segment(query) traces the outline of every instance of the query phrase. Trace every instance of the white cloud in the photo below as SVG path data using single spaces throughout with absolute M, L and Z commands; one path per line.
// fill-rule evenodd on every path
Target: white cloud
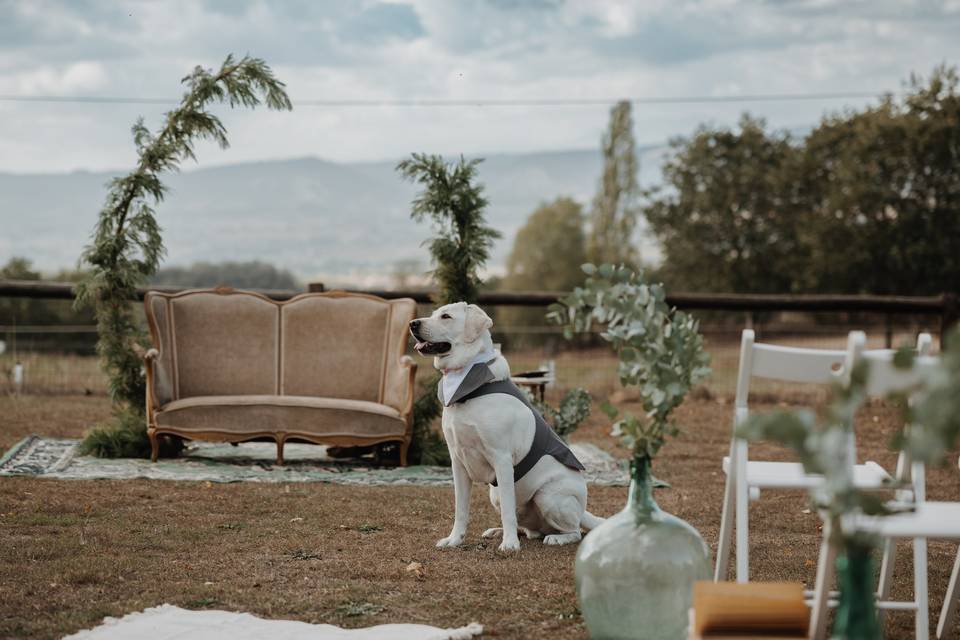
M 897 90 L 912 71 L 927 73 L 935 64 L 960 60 L 960 17 L 953 1 L 940 3 L 798 1 L 758 3 L 752 0 L 628 1 L 411 0 L 407 2 L 320 3 L 259 0 L 184 0 L 118 4 L 109 0 L 84 2 L 0 2 L 0 89 L 1 93 L 179 97 L 179 80 L 194 64 L 215 65 L 229 52 L 263 56 L 287 85 L 293 99 L 482 99 L 602 98 Z M 606 122 L 607 107 L 297 108 L 292 114 L 222 110 L 234 144 L 228 152 L 201 148 L 201 162 L 212 163 L 313 154 L 336 160 L 395 158 L 415 150 L 474 153 L 596 146 Z M 128 128 L 140 113 L 155 126 L 164 108 L 138 105 L 0 103 L 0 170 L 45 171 L 126 166 L 131 155 Z M 731 123 L 747 108 L 781 127 L 809 126 L 843 101 L 637 106 L 637 139 L 651 143 L 689 132 L 700 122 Z
M 108 82 L 107 73 L 103 64 L 96 62 L 82 61 L 59 66 L 45 65 L 25 71 L 18 71 L 0 76 L 0 91 L 6 93 L 31 96 L 42 95 L 75 95 L 98 91 L 107 86 Z

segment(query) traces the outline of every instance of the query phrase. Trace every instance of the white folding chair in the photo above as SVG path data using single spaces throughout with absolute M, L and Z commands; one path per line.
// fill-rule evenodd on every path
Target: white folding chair
M 937 638 L 946 638 L 953 625 L 954 618 L 960 603 L 960 572 L 960 549 L 958 552 L 953 567 L 939 618 L 937 629 Z
M 960 503 L 937 503 L 925 501 L 925 469 L 922 462 L 912 461 L 901 453 L 898 463 L 898 481 L 909 481 L 911 490 L 898 492 L 896 503 L 902 504 L 906 501 L 915 510 L 887 517 L 855 516 L 842 522 L 846 533 L 860 531 L 879 535 L 884 541 L 877 606 L 879 610 L 915 610 L 916 639 L 928 638 L 927 538 L 960 538 Z M 931 378 L 939 366 L 939 357 L 920 354 L 909 371 L 893 366 L 893 351 L 864 351 L 865 335 L 861 332 L 851 332 L 848 349 L 848 368 L 861 358 L 870 365 L 866 391 L 869 396 L 886 396 L 894 392 L 908 392 Z M 837 604 L 829 590 L 834 580 L 835 549 L 829 544 L 830 524 L 825 521 L 815 584 L 811 606 L 810 637 L 816 640 L 825 638 L 828 607 Z M 907 602 L 888 601 L 895 560 L 895 547 L 897 539 L 912 539 L 914 560 L 914 600 Z M 852 438 L 848 443 L 848 460 L 852 467 L 856 457 L 855 442 Z M 911 425 L 907 428 L 922 428 L 922 425 Z
M 839 380 L 847 354 L 845 350 L 798 348 L 756 343 L 753 330 L 742 331 L 740 358 L 735 401 L 735 414 L 729 456 L 722 459 L 726 481 L 714 581 L 727 580 L 729 559 L 734 529 L 736 536 L 736 581 L 749 582 L 749 500 L 758 498 L 762 489 L 787 489 L 808 490 L 821 482 L 823 477 L 806 473 L 800 463 L 750 460 L 747 441 L 736 437 L 736 428 L 749 417 L 748 398 L 751 379 L 757 377 L 797 383 L 810 383 L 826 385 Z M 855 466 L 855 484 L 862 488 L 880 488 L 892 477 L 877 463 L 869 461 Z M 928 333 L 919 335 L 917 347 L 922 353 L 928 350 L 932 340 Z

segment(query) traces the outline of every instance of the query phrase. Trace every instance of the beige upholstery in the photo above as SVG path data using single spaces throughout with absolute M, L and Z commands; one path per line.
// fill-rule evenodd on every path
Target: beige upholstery
M 399 440 L 403 463 L 411 435 L 414 364 L 405 356 L 407 325 L 416 313 L 413 299 L 387 300 L 366 295 L 337 292 L 303 294 L 281 303 L 252 292 L 219 289 L 188 291 L 176 294 L 149 292 L 144 303 L 155 348 L 147 356 L 148 398 L 148 431 L 156 455 L 158 434 L 172 434 L 190 438 L 235 441 L 268 436 L 278 441 L 278 460 L 282 461 L 282 444 L 288 437 L 337 444 L 364 444 Z

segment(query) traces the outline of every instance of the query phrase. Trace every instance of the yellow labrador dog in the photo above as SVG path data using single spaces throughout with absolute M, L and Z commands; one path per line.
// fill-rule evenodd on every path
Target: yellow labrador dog
M 558 546 L 581 540 L 581 528 L 590 530 L 604 521 L 586 511 L 587 491 L 582 465 L 531 405 L 526 395 L 511 382 L 509 366 L 506 360 L 494 350 L 490 333 L 492 321 L 478 306 L 461 302 L 440 307 L 431 316 L 410 321 L 410 330 L 420 354 L 434 357 L 434 366 L 443 373 L 437 394 L 443 404 L 442 427 L 451 458 L 455 493 L 455 518 L 451 534 L 437 542 L 438 549 L 462 544 L 468 525 L 471 487 L 474 482 L 490 484 L 490 502 L 500 511 L 502 527 L 485 530 L 483 537 L 503 536 L 498 550 L 506 552 L 519 550 L 518 528 L 529 538 L 543 538 L 545 544 Z

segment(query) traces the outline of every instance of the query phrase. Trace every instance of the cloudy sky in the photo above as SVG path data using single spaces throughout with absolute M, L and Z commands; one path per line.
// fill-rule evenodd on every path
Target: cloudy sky
M 140 2 L 113 0 L 0 0 L 0 171 L 41 172 L 123 168 L 134 160 L 128 129 L 139 114 L 156 127 L 166 107 L 161 104 L 25 101 L 42 97 L 115 97 L 177 100 L 180 80 L 194 65 L 215 66 L 230 52 L 263 57 L 287 85 L 293 101 L 375 101 L 376 106 L 295 106 L 294 113 L 232 112 L 220 107 L 234 146 L 226 152 L 204 147 L 199 160 L 207 165 L 312 155 L 339 161 L 394 159 L 416 150 L 468 154 L 595 148 L 607 119 L 608 104 L 497 105 L 490 102 L 574 101 L 799 94 L 872 94 L 900 90 L 911 72 L 928 73 L 936 63 L 960 61 L 960 0 L 928 1 L 738 0 L 528 0 L 343 0 L 160 0 Z M 674 135 L 690 133 L 698 123 L 730 124 L 745 110 L 764 116 L 775 126 L 801 130 L 815 123 L 825 111 L 865 105 L 867 97 L 747 102 L 639 103 L 635 109 L 636 137 L 640 143 L 659 143 Z M 476 101 L 489 104 L 404 106 L 395 101 Z

